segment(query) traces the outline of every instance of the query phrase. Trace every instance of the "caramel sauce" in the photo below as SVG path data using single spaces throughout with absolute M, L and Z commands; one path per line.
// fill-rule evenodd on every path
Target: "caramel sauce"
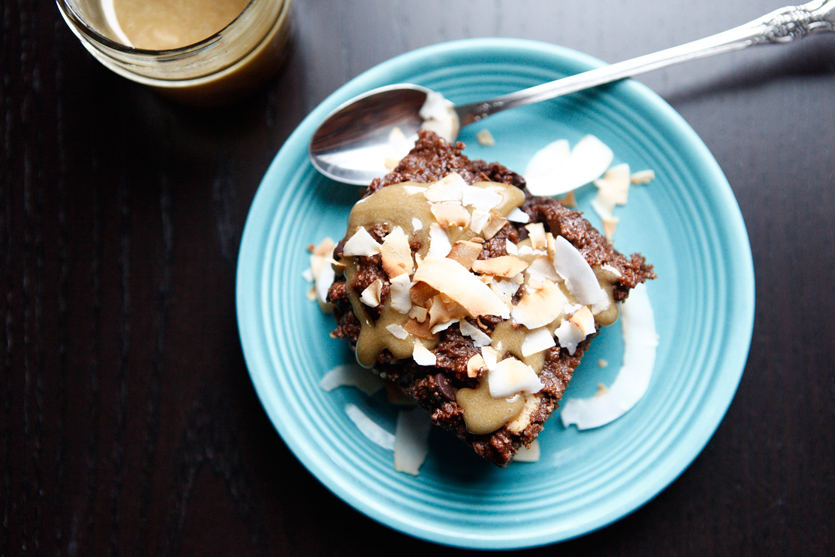
M 153 50 L 165 50 L 183 47 L 196 43 L 213 35 L 224 28 L 236 18 L 248 4 L 248 0 L 113 0 L 113 9 L 123 31 L 134 47 Z
M 416 192 L 409 191 L 425 185 L 407 182 L 385 187 L 357 203 L 352 209 L 348 224 L 348 233 L 353 234 L 360 226 L 369 229 L 378 224 L 383 224 L 389 232 L 399 225 L 412 242 L 420 242 L 420 248 L 416 254 L 423 258 L 429 250 L 430 241 L 429 230 L 435 219 L 431 212 L 431 204 L 426 198 L 422 189 Z M 380 353 L 386 348 L 398 359 L 411 357 L 416 337 L 410 333 L 404 340 L 395 337 L 385 328 L 393 324 L 403 326 L 409 321 L 409 316 L 398 312 L 392 308 L 388 299 L 384 300 L 380 308 L 380 317 L 375 321 L 370 318 L 365 306 L 360 300 L 360 294 L 352 287 L 358 270 L 356 257 L 344 257 L 346 282 L 349 286 L 348 293 L 354 312 L 362 325 L 357 343 L 356 354 L 358 362 L 365 367 L 371 367 Z M 524 202 L 524 194 L 513 186 L 489 182 L 476 182 L 473 186 L 485 188 L 494 188 L 502 194 L 503 200 L 496 210 L 504 216 Z M 454 227 L 447 231 L 451 242 L 473 239 L 479 235 L 468 228 Z M 423 344 L 431 350 L 438 342 L 424 339 Z M 413 225 L 415 217 L 422 225 L 417 231 Z
M 416 257 L 425 258 L 430 246 L 430 226 L 436 222 L 431 210 L 431 204 L 423 194 L 423 189 L 411 191 L 424 185 L 407 182 L 388 186 L 355 204 L 349 219 L 348 230 L 350 235 L 360 227 L 368 229 L 383 223 L 388 233 L 399 225 L 412 243 L 417 242 L 421 245 Z M 398 339 L 386 329 L 390 324 L 405 326 L 410 317 L 393 310 L 388 298 L 381 304 L 379 317 L 376 321 L 370 318 L 365 306 L 360 300 L 360 294 L 353 287 L 358 270 L 356 257 L 344 257 L 346 282 L 349 286 L 348 293 L 354 312 L 362 325 L 357 344 L 356 352 L 358 363 L 370 368 L 384 349 L 388 350 L 398 359 L 411 357 L 417 337 L 411 334 L 404 339 Z M 467 429 L 474 434 L 489 434 L 519 417 L 526 408 L 526 397 L 494 398 L 490 395 L 488 379 L 486 374 L 475 389 L 463 388 L 456 392 L 456 401 L 462 408 Z M 545 350 L 526 357 L 522 355 L 522 345 L 528 330 L 523 326 L 514 326 L 510 320 L 498 323 L 491 336 L 491 346 L 498 351 L 500 360 L 510 353 L 540 374 L 545 364 Z M 488 182 L 477 182 L 474 186 L 496 189 L 502 193 L 503 201 L 496 210 L 504 217 L 524 202 L 524 194 L 516 187 Z M 618 317 L 618 308 L 613 299 L 612 286 L 617 277 L 611 272 L 597 267 L 594 272 L 611 301 L 610 308 L 594 316 L 601 325 L 611 325 Z M 480 236 L 467 227 L 451 227 L 447 231 L 450 242 L 467 241 Z M 563 281 L 558 281 L 558 285 L 570 303 L 575 304 L 576 300 L 567 289 Z M 553 333 L 566 315 L 562 314 L 547 327 Z M 422 344 L 431 350 L 437 345 L 437 340 L 421 339 Z M 523 256 L 529 263 L 541 255 L 534 254 Z M 528 238 L 518 243 L 520 247 L 532 244 Z M 532 412 L 537 402 L 532 399 L 528 413 Z M 413 223 L 415 217 L 422 225 L 416 230 Z
M 458 390 L 456 394 L 456 402 L 461 406 L 468 431 L 475 434 L 488 434 L 498 429 L 521 413 L 525 406 L 525 397 L 517 395 L 511 398 L 493 398 L 489 391 L 489 385 L 486 375 L 481 381 L 476 389 L 463 388 Z

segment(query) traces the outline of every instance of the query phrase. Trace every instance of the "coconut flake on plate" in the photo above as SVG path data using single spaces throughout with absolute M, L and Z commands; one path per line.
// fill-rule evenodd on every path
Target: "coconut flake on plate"
M 343 256 L 372 256 L 381 253 L 381 246 L 368 232 L 364 227 L 359 226 L 356 232 L 345 243 L 343 247 Z
M 551 166 L 535 164 L 532 172 L 525 174 L 528 189 L 532 195 L 547 196 L 554 196 L 564 194 L 591 182 L 603 175 L 612 163 L 614 156 L 612 150 L 596 137 L 592 135 L 585 135 L 571 150 L 568 156 L 560 160 L 556 165 Z
M 428 440 L 432 423 L 426 413 L 419 409 L 415 408 L 398 412 L 395 435 L 394 456 L 394 466 L 396 471 L 418 476 L 419 469 L 427 457 L 429 450 Z
M 478 258 L 483 248 L 482 244 L 470 241 L 460 240 L 454 243 L 446 257 L 457 262 L 470 271 L 473 264 Z
M 540 446 L 537 438 L 532 443 L 530 447 L 521 446 L 514 457 L 513 462 L 525 463 L 538 462 L 541 454 Z
M 631 175 L 631 180 L 632 184 L 637 185 L 645 185 L 651 182 L 655 177 L 655 172 L 649 168 L 645 170 L 637 171 Z
M 629 188 L 631 183 L 630 176 L 630 169 L 628 163 L 623 163 L 610 167 L 601 178 L 594 180 L 594 184 L 598 188 L 597 197 L 601 199 L 610 199 L 615 205 L 625 205 L 628 200 Z
M 546 176 L 550 174 L 569 156 L 571 151 L 569 142 L 565 139 L 558 139 L 548 144 L 537 151 L 528 163 L 524 175 L 526 176 Z
M 356 388 L 370 397 L 384 387 L 384 381 L 377 375 L 355 363 L 339 365 L 330 370 L 320 379 L 319 386 L 324 390 L 329 392 L 339 387 L 347 386 Z
M 360 408 L 350 403 L 345 405 L 345 411 L 348 416 L 364 436 L 371 441 L 384 449 L 394 451 L 396 440 L 394 435 L 384 429 L 365 414 Z
M 492 134 L 489 130 L 485 128 L 476 133 L 476 138 L 479 144 L 483 146 L 495 146 L 495 140 Z
M 658 342 L 653 310 L 644 284 L 639 284 L 632 291 L 621 307 L 621 322 L 624 345 L 623 363 L 614 382 L 604 391 L 590 398 L 578 399 L 573 398 L 564 403 L 561 413 L 562 422 L 566 426 L 574 424 L 580 429 L 587 429 L 605 425 L 620 417 L 633 408 L 645 393 L 649 385 L 655 361 Z
M 494 398 L 506 398 L 521 393 L 532 394 L 540 391 L 543 386 L 536 372 L 527 364 L 513 357 L 509 357 L 500 361 L 492 368 L 488 368 L 488 382 L 490 394 Z

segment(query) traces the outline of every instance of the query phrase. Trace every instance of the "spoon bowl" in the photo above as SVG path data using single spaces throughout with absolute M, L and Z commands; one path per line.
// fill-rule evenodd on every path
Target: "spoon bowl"
M 392 136 L 401 134 L 413 143 L 423 122 L 419 113 L 431 90 L 421 86 L 409 84 L 401 84 L 374 89 L 339 106 L 326 118 L 313 135 L 308 148 L 309 157 L 315 168 L 323 174 L 337 181 L 357 185 L 366 185 L 374 179 L 386 173 L 385 161 L 392 155 Z
M 815 0 L 800 6 L 787 6 L 741 26 L 693 42 L 567 77 L 488 100 L 462 105 L 454 105 L 446 100 L 446 108 L 457 121 L 447 141 L 454 141 L 460 128 L 507 109 L 539 102 L 679 63 L 757 45 L 787 43 L 814 33 L 835 31 L 835 0 Z M 365 185 L 389 171 L 385 161 L 398 159 L 395 144 L 413 140 L 424 123 L 420 113 L 431 91 L 418 85 L 407 84 L 389 86 L 373 90 L 340 106 L 326 118 L 313 135 L 308 152 L 311 163 L 323 174 L 337 181 L 358 185 Z

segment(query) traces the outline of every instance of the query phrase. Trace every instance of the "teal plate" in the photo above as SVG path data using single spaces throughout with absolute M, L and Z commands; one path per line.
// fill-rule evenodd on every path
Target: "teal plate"
M 454 102 L 469 102 L 517 90 L 602 65 L 598 60 L 561 47 L 522 40 L 480 39 L 441 44 L 402 55 L 371 69 L 339 89 L 308 116 L 286 142 L 266 174 L 251 206 L 240 249 L 236 294 L 239 329 L 247 366 L 262 404 L 281 437 L 308 470 L 341 499 L 377 521 L 415 537 L 458 547 L 506 549 L 543 545 L 579 536 L 614 522 L 646 503 L 674 480 L 702 450 L 727 411 L 743 372 L 753 328 L 754 286 L 752 258 L 743 219 L 729 185 L 707 147 L 675 111 L 646 87 L 631 81 L 502 113 L 463 130 L 467 156 L 498 161 L 521 172 L 534 152 L 554 139 L 567 138 L 573 144 L 585 134 L 594 134 L 614 150 L 617 162 L 628 162 L 633 170 L 653 169 L 657 176 L 650 185 L 632 187 L 628 204 L 616 210 L 620 220 L 614 245 L 624 253 L 642 252 L 655 267 L 659 278 L 647 286 L 660 338 L 654 374 L 647 393 L 631 411 L 606 427 L 584 431 L 564 427 L 555 414 L 539 437 L 542 453 L 537 463 L 515 463 L 503 471 L 481 460 L 446 432 L 436 429 L 430 434 L 430 454 L 416 477 L 394 471 L 392 453 L 368 441 L 345 414 L 345 404 L 354 404 L 392 433 L 396 415 L 381 393 L 370 398 L 351 387 L 325 392 L 317 384 L 327 371 L 354 358 L 343 343 L 328 337 L 334 321 L 304 296 L 310 287 L 301 274 L 309 265 L 307 246 L 327 237 L 342 239 L 350 209 L 361 190 L 335 183 L 318 174 L 307 159 L 307 144 L 317 124 L 334 108 L 355 95 L 385 84 L 411 81 L 439 91 Z M 621 365 L 622 343 L 619 323 L 599 335 L 576 374 L 565 397 L 591 396 L 599 383 L 610 384 Z M 580 205 L 594 225 L 601 225 L 589 207 L 593 185 L 577 191 Z M 495 147 L 479 146 L 474 135 L 486 127 L 496 139 Z

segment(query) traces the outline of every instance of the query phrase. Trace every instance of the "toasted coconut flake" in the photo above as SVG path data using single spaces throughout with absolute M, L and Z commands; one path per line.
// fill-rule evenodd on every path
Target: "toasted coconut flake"
M 471 216 L 470 229 L 477 234 L 481 234 L 486 226 L 490 219 L 490 213 L 486 211 L 481 211 L 476 209 L 472 211 Z
M 350 403 L 345 405 L 345 411 L 348 416 L 364 436 L 372 442 L 385 449 L 393 451 L 395 448 L 395 436 L 384 429 L 365 414 L 360 408 Z
M 528 231 L 531 242 L 531 247 L 534 249 L 547 249 L 547 239 L 545 229 L 543 223 L 532 223 L 525 226 Z
M 561 417 L 564 425 L 576 424 L 579 430 L 597 427 L 607 424 L 618 418 L 633 408 L 645 393 L 649 385 L 655 361 L 658 342 L 653 311 L 644 284 L 640 284 L 631 291 L 630 295 L 621 307 L 621 319 L 624 342 L 623 364 L 615 380 L 606 391 L 587 399 L 570 399 L 563 406 Z
M 416 217 L 412 217 L 412 222 L 413 232 L 417 232 L 423 228 L 423 224 L 421 220 Z
M 440 323 L 444 323 L 463 318 L 467 316 L 467 312 L 462 306 L 440 294 L 433 298 L 429 312 L 430 324 L 433 328 L 433 333 L 436 332 L 435 326 Z
M 540 445 L 538 439 L 535 439 L 529 447 L 521 446 L 515 456 L 512 462 L 525 463 L 539 462 L 541 455 Z
M 426 192 L 429 186 L 420 185 L 416 184 L 403 184 L 403 189 L 406 194 L 412 196 L 410 195 L 422 194 Z
M 365 288 L 361 294 L 360 299 L 364 304 L 370 307 L 375 307 L 379 306 L 381 302 L 382 286 L 382 279 L 377 279 L 367 287 Z
M 535 394 L 530 394 L 525 396 L 525 404 L 521 412 L 512 420 L 507 425 L 508 430 L 514 433 L 520 433 L 530 425 L 531 415 L 538 409 L 540 402 L 540 397 Z
M 471 324 L 465 320 L 460 320 L 459 327 L 461 334 L 472 339 L 475 346 L 478 347 L 488 346 L 491 342 L 491 338 L 479 328 Z
M 565 295 L 552 281 L 545 281 L 540 288 L 523 296 L 512 312 L 512 316 L 515 321 L 531 330 L 537 329 L 553 322 L 562 314 L 562 309 L 568 300 Z
M 507 222 L 506 218 L 502 216 L 497 210 L 491 210 L 488 219 L 481 232 L 485 239 L 489 240 L 504 227 Z
M 432 423 L 427 414 L 418 408 L 406 410 L 401 410 L 398 414 L 395 434 L 394 463 L 395 470 L 416 476 L 429 451 L 429 435 Z
M 413 305 L 408 312 L 409 317 L 410 317 L 421 323 L 425 321 L 428 316 L 428 310 L 422 306 Z
M 613 217 L 610 219 L 603 219 L 602 222 L 604 234 L 607 240 L 610 242 L 614 241 L 614 236 L 620 219 L 617 217 Z
M 528 190 L 532 195 L 549 196 L 554 196 L 566 193 L 587 184 L 600 177 L 609 167 L 613 159 L 613 153 L 611 149 L 593 135 L 587 135 L 576 144 L 567 157 L 549 171 L 525 175 Z
M 403 231 L 401 227 L 397 226 L 385 237 L 381 247 L 382 265 L 390 280 L 402 274 L 410 275 L 413 270 L 413 263 L 411 250 L 408 238 Z
M 598 360 L 598 367 L 600 367 L 602 369 L 608 367 L 608 361 L 602 358 Z
M 570 355 L 574 354 L 579 343 L 583 340 L 584 336 L 580 328 L 575 324 L 568 320 L 564 320 L 556 330 L 555 333 L 561 347 L 567 349 Z
M 583 335 L 585 337 L 595 332 L 595 323 L 593 314 L 587 306 L 583 306 L 571 316 L 570 321 L 578 327 Z
M 632 174 L 631 179 L 631 183 L 637 185 L 645 185 L 651 182 L 655 177 L 655 172 L 650 169 L 638 171 Z
M 402 340 L 406 339 L 409 335 L 408 331 L 402 326 L 398 324 L 394 323 L 385 327 L 387 331 L 391 334 L 396 338 Z
M 460 320 L 456 318 L 457 319 L 451 319 L 443 323 L 438 323 L 432 327 L 432 331 L 435 335 L 449 328 L 454 324 L 459 323 Z
M 332 264 L 333 247 L 331 247 L 330 252 L 322 256 L 322 264 L 319 270 L 315 275 L 314 282 L 314 289 L 317 300 L 323 310 L 332 307 L 327 301 L 327 295 L 329 290 L 335 279 L 335 271 Z M 320 257 L 315 255 L 311 257 Z
M 509 357 L 497 363 L 495 367 L 488 370 L 488 382 L 490 393 L 493 398 L 506 398 L 520 393 L 531 394 L 538 392 L 543 386 L 535 371 L 529 366 L 515 358 Z
M 462 204 L 467 207 L 472 207 L 476 210 L 484 212 L 488 212 L 492 209 L 499 207 L 503 201 L 503 197 L 500 193 L 476 186 L 468 185 L 464 187 Z
M 532 280 L 538 280 L 540 283 L 544 280 L 549 280 L 553 282 L 557 282 L 559 277 L 550 259 L 546 256 L 539 256 L 527 267 L 526 272 L 531 279 Z
M 618 165 L 613 166 L 606 171 L 602 177 L 594 181 L 598 189 L 597 197 L 604 199 L 611 199 L 616 205 L 624 205 L 627 203 L 630 184 L 630 172 L 628 164 L 623 163 Z
M 423 121 L 421 128 L 426 130 L 433 131 L 446 141 L 450 143 L 454 142 L 458 134 L 460 124 L 456 111 L 452 108 L 452 104 L 439 93 L 435 92 L 430 92 L 427 96 L 427 98 L 420 110 L 419 114 Z
M 438 223 L 445 229 L 453 227 L 465 227 L 469 225 L 470 221 L 470 214 L 468 210 L 461 205 L 455 205 L 443 203 L 435 203 L 431 205 L 430 210 Z
M 365 228 L 360 226 L 351 238 L 343 245 L 343 256 L 372 256 L 381 252 L 381 245 L 369 234 Z
M 559 203 L 565 207 L 570 208 L 576 208 L 578 205 L 575 192 L 571 191 L 564 196 L 558 199 Z
M 453 201 L 461 202 L 463 198 L 464 188 L 467 184 L 459 174 L 453 172 L 442 179 L 432 184 L 424 193 L 427 200 L 433 203 Z
M 591 267 L 580 252 L 564 237 L 560 236 L 555 239 L 554 267 L 558 274 L 565 280 L 570 292 L 574 295 L 581 304 L 592 306 L 595 312 L 605 310 L 610 303 L 608 297 L 601 287 Z
M 414 281 L 410 289 L 410 297 L 412 302 L 415 306 L 428 307 L 430 300 L 438 294 L 438 290 L 426 283 Z
M 458 241 L 453 244 L 449 253 L 446 257 L 455 261 L 462 265 L 466 269 L 470 270 L 473 264 L 477 259 L 483 249 L 483 245 L 472 241 Z
M 603 221 L 612 219 L 615 206 L 614 200 L 610 199 L 604 199 L 597 196 L 591 202 L 591 206 L 597 214 Z
M 467 367 L 467 376 L 470 378 L 474 378 L 478 377 L 480 371 L 486 369 L 486 365 L 483 356 L 480 354 L 475 354 L 468 360 Z
M 416 339 L 414 345 L 412 357 L 417 364 L 421 366 L 436 366 L 436 355 L 426 348 L 420 341 Z
M 513 296 L 516 294 L 520 286 L 515 280 L 503 280 L 493 278 L 490 283 L 489 286 L 494 293 L 510 308 L 513 306 L 512 301 Z
M 320 380 L 319 385 L 323 390 L 329 392 L 337 388 L 345 386 L 354 387 L 358 389 L 369 396 L 373 395 L 384 387 L 384 381 L 377 375 L 355 363 L 350 363 L 337 366 L 326 373 Z
M 481 354 L 483 359 L 488 370 L 494 368 L 498 363 L 499 351 L 491 346 L 485 346 L 481 348 Z
M 518 248 L 517 244 L 514 243 L 508 239 L 506 239 L 505 242 L 505 248 L 508 254 L 513 255 L 518 255 Z
M 528 263 L 524 260 L 512 255 L 507 255 L 483 260 L 477 260 L 472 263 L 472 270 L 475 272 L 492 276 L 506 278 L 511 278 L 523 271 L 528 267 Z
M 495 146 L 495 140 L 490 131 L 485 128 L 476 133 L 476 138 L 479 144 L 483 146 Z
M 392 309 L 402 314 L 408 314 L 412 307 L 411 295 L 410 291 L 412 284 L 408 274 L 402 274 L 390 280 L 390 302 Z
M 432 223 L 430 226 L 430 242 L 429 249 L 427 253 L 427 257 L 442 258 L 446 257 L 449 253 L 452 247 L 447 233 L 439 223 Z
M 456 262 L 449 259 L 427 257 L 418 268 L 413 278 L 414 282 L 423 282 L 434 288 L 463 307 L 473 318 L 482 315 L 493 315 L 505 318 L 509 317 L 508 309 L 489 287 L 483 283 L 479 279 Z
M 419 321 L 414 318 L 410 318 L 403 327 L 413 336 L 427 340 L 433 340 L 437 339 L 437 334 L 432 333 L 429 319 L 424 318 L 424 321 Z
M 526 334 L 521 347 L 522 356 L 527 357 L 557 345 L 555 341 L 547 327 L 543 327 L 530 331 Z

